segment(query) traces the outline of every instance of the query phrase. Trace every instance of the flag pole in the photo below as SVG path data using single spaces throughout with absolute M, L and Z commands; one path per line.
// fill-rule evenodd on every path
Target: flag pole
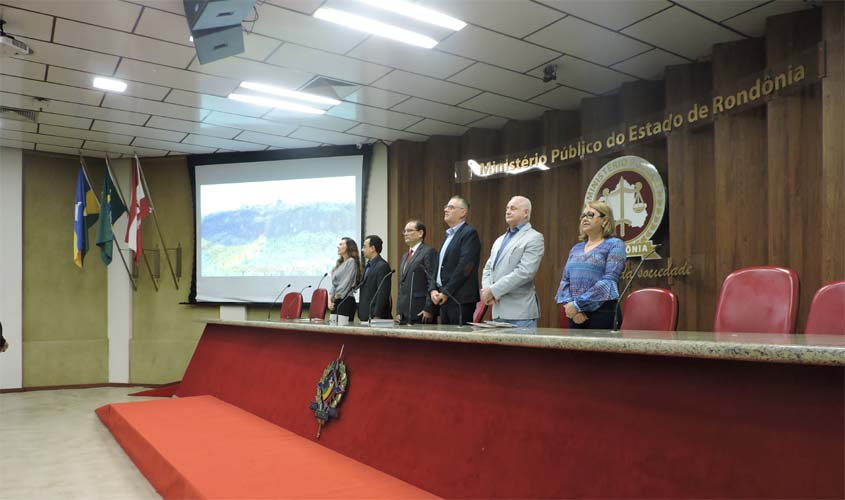
M 136 153 L 134 157 L 137 162 L 140 180 L 142 184 L 151 209 L 154 220 L 154 224 L 170 271 L 176 289 L 179 289 L 178 281 L 165 243 L 160 229 L 160 225 L 157 217 L 157 213 L 152 200 L 145 176 L 141 167 L 140 161 Z
M 120 256 L 123 265 L 132 284 L 133 290 L 137 292 L 137 283 L 125 259 L 124 255 L 113 230 L 112 232 L 112 238 Z M 115 177 L 112 172 L 107 154 L 105 158 L 106 170 L 106 175 L 110 176 L 112 183 L 116 190 L 119 198 L 124 207 L 127 206 L 121 192 Z M 127 210 L 127 217 L 128 215 L 128 208 Z

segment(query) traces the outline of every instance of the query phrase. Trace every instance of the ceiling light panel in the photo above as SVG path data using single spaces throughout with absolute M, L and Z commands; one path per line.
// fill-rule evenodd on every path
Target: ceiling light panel
M 320 109 L 291 102 L 262 96 L 247 94 L 233 93 L 228 96 L 228 99 L 250 104 L 272 108 L 312 114 L 324 114 L 325 110 Z
M 334 23 L 352 29 L 401 42 L 425 48 L 433 48 L 438 42 L 432 38 L 406 29 L 345 11 L 328 8 L 320 8 L 314 14 L 315 18 Z
M 441 12 L 402 0 L 358 0 L 359 2 L 392 12 L 407 17 L 455 31 L 459 31 L 465 27 L 467 23 Z
M 240 87 L 262 93 L 293 99 L 321 104 L 325 104 L 333 106 L 340 104 L 339 100 L 314 94 L 294 91 L 262 83 L 245 81 L 241 83 Z

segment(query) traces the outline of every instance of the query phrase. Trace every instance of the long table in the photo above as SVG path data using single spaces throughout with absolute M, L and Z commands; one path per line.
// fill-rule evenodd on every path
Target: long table
M 177 393 L 181 396 L 211 394 L 299 434 L 313 439 L 317 425 L 307 408 L 324 367 L 342 351 L 350 373 L 350 386 L 337 421 L 326 426 L 321 444 L 445 498 L 713 498 L 845 498 L 845 337 L 667 332 L 630 332 L 496 329 L 492 330 L 442 326 L 341 326 L 304 322 L 263 322 L 210 320 Z

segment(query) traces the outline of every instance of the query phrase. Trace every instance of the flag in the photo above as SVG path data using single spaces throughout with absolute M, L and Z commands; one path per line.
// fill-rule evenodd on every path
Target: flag
M 89 249 L 88 234 L 88 229 L 96 223 L 99 214 L 96 198 L 87 180 L 82 166 L 80 166 L 78 177 L 76 193 L 74 221 L 74 261 L 77 267 L 82 268 L 85 255 Z
M 151 212 L 149 201 L 144 191 L 143 184 L 140 179 L 140 166 L 137 157 L 135 157 L 132 169 L 131 194 L 131 200 L 128 209 L 128 223 L 125 241 L 128 245 L 135 253 L 135 259 L 136 263 L 140 261 L 140 257 L 142 253 L 141 223 Z
M 100 215 L 96 239 L 96 243 L 101 249 L 100 255 L 102 260 L 105 265 L 111 264 L 113 253 L 113 237 L 112 224 L 127 210 L 117 192 L 110 174 L 108 166 L 106 166 L 104 175 L 103 188 L 101 195 L 100 206 Z

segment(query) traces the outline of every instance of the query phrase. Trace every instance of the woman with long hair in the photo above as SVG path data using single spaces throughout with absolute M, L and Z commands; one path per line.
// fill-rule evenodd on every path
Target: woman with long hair
M 356 284 L 360 282 L 362 271 L 358 247 L 355 241 L 348 237 L 343 237 L 337 247 L 338 259 L 334 268 L 331 273 L 331 282 L 332 288 L 329 295 L 329 309 L 339 315 L 346 315 L 352 322 L 357 308 L 353 293 Z

